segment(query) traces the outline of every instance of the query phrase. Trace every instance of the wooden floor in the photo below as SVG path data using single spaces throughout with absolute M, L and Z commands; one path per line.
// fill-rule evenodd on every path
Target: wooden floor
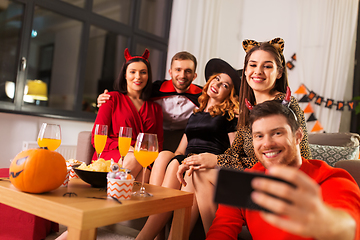
M 99 228 L 98 229 L 97 240 L 131 240 L 135 239 L 135 238 L 139 232 L 139 230 L 126 226 L 126 224 L 118 223 L 119 224 L 115 224 Z M 55 233 L 52 233 L 45 238 L 45 240 L 54 240 L 65 231 L 66 231 L 67 227 L 60 224 L 59 228 L 59 232 Z

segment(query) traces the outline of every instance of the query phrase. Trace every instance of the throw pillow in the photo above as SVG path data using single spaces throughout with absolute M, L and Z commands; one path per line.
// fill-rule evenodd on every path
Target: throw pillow
M 309 144 L 313 159 L 323 160 L 327 162 L 330 166 L 334 166 L 337 161 L 342 160 L 353 159 L 357 159 L 358 150 L 359 150 L 357 146 L 347 147 L 333 146 L 325 145 Z

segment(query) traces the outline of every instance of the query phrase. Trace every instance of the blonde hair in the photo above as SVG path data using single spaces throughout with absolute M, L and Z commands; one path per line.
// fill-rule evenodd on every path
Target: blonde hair
M 224 116 L 227 112 L 229 116 L 228 119 L 230 121 L 238 114 L 239 108 L 239 104 L 238 97 L 236 94 L 235 90 L 234 85 L 233 85 L 231 90 L 229 96 L 226 97 L 222 103 L 213 106 L 209 108 L 209 112 L 212 117 L 220 115 Z M 209 79 L 203 88 L 202 93 L 202 94 L 198 99 L 198 101 L 200 105 L 198 109 L 194 109 L 194 113 L 201 112 L 206 108 L 208 101 L 209 97 L 207 93 L 207 91 L 209 87 L 211 81 L 219 75 L 220 74 L 213 74 Z

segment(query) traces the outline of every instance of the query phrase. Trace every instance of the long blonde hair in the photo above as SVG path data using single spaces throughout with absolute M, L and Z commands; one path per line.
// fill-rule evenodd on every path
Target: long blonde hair
M 230 122 L 238 113 L 239 109 L 239 105 L 238 96 L 236 95 L 234 85 L 233 85 L 231 90 L 229 96 L 226 97 L 222 103 L 213 106 L 209 108 L 209 112 L 212 117 L 220 115 L 224 116 L 227 112 L 229 116 L 228 119 Z M 209 98 L 210 98 L 207 92 L 208 89 L 211 81 L 219 75 L 220 74 L 213 74 L 209 79 L 203 88 L 201 97 L 199 95 L 198 101 L 200 105 L 198 109 L 194 109 L 194 113 L 201 112 L 206 108 Z

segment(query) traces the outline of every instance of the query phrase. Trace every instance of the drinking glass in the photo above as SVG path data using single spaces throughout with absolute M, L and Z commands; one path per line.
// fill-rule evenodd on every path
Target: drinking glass
M 143 169 L 143 175 L 142 180 L 141 187 L 139 191 L 133 193 L 133 196 L 146 197 L 152 196 L 152 194 L 148 193 L 145 191 L 144 182 L 146 170 L 147 166 L 154 162 L 158 155 L 158 144 L 157 135 L 155 134 L 143 133 L 139 133 L 137 137 L 136 143 L 135 145 L 134 154 L 137 161 L 142 165 Z
M 96 124 L 95 129 L 95 134 L 94 139 L 95 149 L 99 159 L 101 154 L 105 147 L 107 139 L 108 127 L 107 125 Z
M 127 154 L 131 144 L 132 136 L 132 128 L 128 127 L 120 127 L 118 141 L 119 150 L 121 157 L 121 161 L 120 159 L 119 164 L 123 165 L 123 162 L 126 155 Z
M 46 148 L 49 150 L 54 151 L 60 146 L 61 142 L 61 132 L 60 125 L 53 124 L 43 123 L 39 132 L 37 141 L 40 148 Z

